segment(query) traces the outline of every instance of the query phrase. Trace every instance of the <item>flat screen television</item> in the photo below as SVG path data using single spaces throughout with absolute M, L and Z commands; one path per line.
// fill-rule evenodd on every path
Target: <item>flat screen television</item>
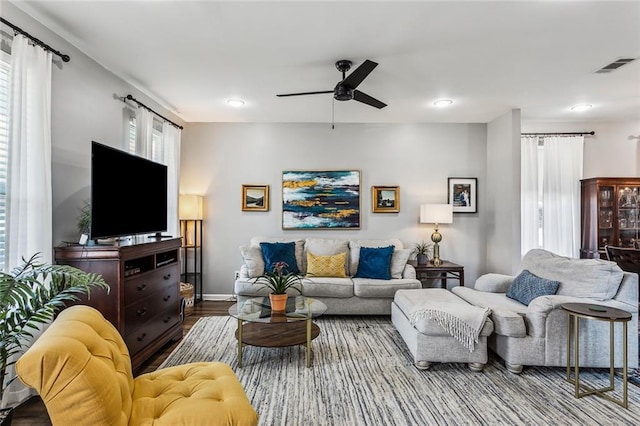
M 159 236 L 162 231 L 167 231 L 167 167 L 163 165 L 93 141 L 92 145 L 91 168 L 91 238 L 96 239 L 155 233 Z

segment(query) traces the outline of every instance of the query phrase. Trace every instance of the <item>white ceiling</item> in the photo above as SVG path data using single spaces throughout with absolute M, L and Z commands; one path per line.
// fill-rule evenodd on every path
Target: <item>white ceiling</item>
M 357 89 L 390 105 L 381 111 L 355 101 L 335 102 L 335 122 L 487 122 L 514 108 L 521 108 L 524 121 L 613 121 L 640 120 L 640 59 L 607 75 L 593 72 L 621 57 L 640 57 L 640 2 L 546 1 L 527 2 L 339 1 L 257 1 L 25 1 L 11 0 L 18 7 L 28 13 L 109 69 L 188 122 L 331 122 L 332 98 L 330 94 L 290 98 L 276 98 L 276 93 L 331 90 L 341 78 L 333 63 L 341 58 L 354 61 L 354 68 L 368 58 L 380 64 Z M 433 101 L 440 98 L 454 99 L 454 104 L 446 109 L 433 108 Z M 246 106 L 234 109 L 224 102 L 230 98 L 244 98 Z M 593 108 L 581 114 L 568 109 L 578 103 L 593 104 Z

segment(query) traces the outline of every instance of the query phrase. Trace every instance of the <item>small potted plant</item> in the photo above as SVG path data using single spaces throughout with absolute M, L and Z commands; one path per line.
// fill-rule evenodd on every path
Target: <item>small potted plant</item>
M 417 265 L 426 265 L 429 259 L 429 253 L 432 247 L 432 244 L 428 244 L 427 242 L 423 241 L 420 243 L 416 243 L 415 250 L 417 254 Z
M 91 204 L 89 200 L 85 200 L 82 207 L 80 209 L 80 213 L 77 219 L 77 227 L 81 234 L 85 234 L 88 236 L 90 235 L 91 223 Z
M 12 356 L 19 354 L 40 326 L 51 321 L 56 313 L 65 307 L 67 302 L 77 301 L 80 294 L 89 294 L 91 287 L 105 288 L 109 292 L 109 286 L 99 274 L 85 272 L 69 265 L 54 265 L 38 262 L 39 253 L 27 260 L 23 259 L 23 263 L 9 272 L 0 272 L 0 381 L 0 401 L 7 387 L 16 377 L 5 377 L 8 373 L 7 368 L 16 361 Z
M 258 277 L 254 280 L 254 284 L 259 284 L 271 289 L 270 298 L 272 311 L 281 312 L 285 310 L 286 306 L 286 302 L 288 297 L 287 290 L 291 288 L 302 294 L 299 288 L 294 285 L 300 282 L 299 277 L 295 274 L 288 272 L 289 265 L 286 262 L 280 261 L 274 263 L 271 271 L 266 271 L 262 276 Z

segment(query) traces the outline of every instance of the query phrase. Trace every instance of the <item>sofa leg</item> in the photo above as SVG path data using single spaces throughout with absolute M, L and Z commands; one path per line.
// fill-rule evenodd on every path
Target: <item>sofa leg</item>
M 477 372 L 482 372 L 485 364 L 477 362 L 470 362 L 469 365 L 469 367 L 472 371 Z
M 514 374 L 520 374 L 523 370 L 523 365 L 512 364 L 505 362 L 505 365 L 508 371 Z
M 419 369 L 420 370 L 426 370 L 430 368 L 431 363 L 427 361 L 418 361 L 416 362 L 415 363 L 415 367 Z

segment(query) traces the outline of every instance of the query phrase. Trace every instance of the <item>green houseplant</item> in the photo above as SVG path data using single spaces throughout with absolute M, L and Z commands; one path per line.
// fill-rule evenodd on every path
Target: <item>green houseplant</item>
M 291 288 L 302 294 L 299 288 L 294 285 L 300 282 L 299 277 L 295 274 L 288 272 L 289 265 L 286 262 L 280 261 L 274 263 L 272 269 L 269 271 L 265 271 L 263 275 L 254 279 L 254 284 L 259 284 L 271 289 L 271 294 L 269 295 L 271 302 L 271 307 L 273 311 L 284 311 L 285 309 L 287 297 L 287 290 Z
M 40 254 L 36 254 L 28 260 L 23 259 L 23 263 L 9 272 L 0 272 L 0 380 L 0 402 L 6 388 L 16 377 L 6 377 L 7 368 L 15 362 L 11 357 L 19 353 L 40 326 L 51 321 L 56 313 L 65 307 L 66 302 L 79 301 L 78 294 L 89 294 L 92 287 L 103 288 L 109 291 L 109 286 L 99 274 L 88 273 L 67 265 L 51 265 L 39 261 Z
M 418 265 L 426 265 L 429 259 L 429 255 L 433 245 L 423 241 L 420 243 L 416 243 L 415 250 L 417 254 L 417 261 Z
M 82 207 L 80 209 L 80 213 L 77 219 L 77 227 L 81 234 L 89 235 L 91 226 L 91 204 L 89 200 L 85 200 Z

